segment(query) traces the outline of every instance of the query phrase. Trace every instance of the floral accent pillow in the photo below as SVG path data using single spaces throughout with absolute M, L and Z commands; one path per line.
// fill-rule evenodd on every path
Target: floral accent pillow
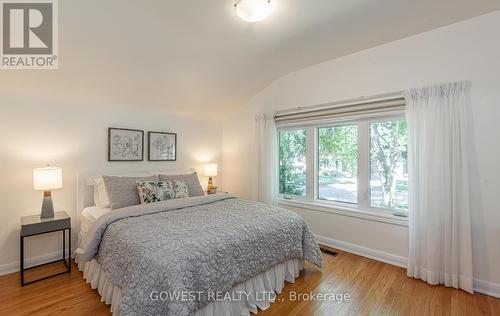
M 189 197 L 188 188 L 186 184 L 182 181 L 137 181 L 137 185 L 138 193 L 140 198 L 141 204 L 156 202 L 166 200 L 182 198 Z
M 187 184 L 183 181 L 177 180 L 173 180 L 175 181 L 168 181 L 173 184 L 172 187 L 172 189 L 174 193 L 175 199 L 189 197 L 189 190 Z

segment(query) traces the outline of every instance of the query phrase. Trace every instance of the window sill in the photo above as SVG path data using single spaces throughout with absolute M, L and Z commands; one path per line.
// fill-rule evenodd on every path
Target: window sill
M 334 214 L 375 221 L 397 225 L 402 226 L 408 226 L 408 218 L 394 215 L 375 213 L 376 212 L 367 211 L 349 207 L 341 206 L 318 202 L 314 202 L 296 199 L 286 199 L 280 198 L 277 203 L 281 206 L 288 206 L 306 209 L 316 211 Z

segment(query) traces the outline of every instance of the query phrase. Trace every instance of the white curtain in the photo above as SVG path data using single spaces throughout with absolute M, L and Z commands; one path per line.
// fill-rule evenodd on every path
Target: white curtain
M 421 279 L 431 284 L 440 284 L 473 292 L 473 281 L 470 210 L 466 139 L 467 132 L 466 110 L 469 105 L 469 96 L 470 84 L 466 82 L 455 82 L 453 83 L 411 90 L 404 93 L 407 104 L 406 112 L 408 128 L 409 165 L 409 241 L 408 276 Z
M 276 124 L 274 118 L 276 113 L 272 112 L 273 113 L 264 113 L 256 116 L 255 121 L 256 126 L 257 164 L 257 195 L 259 201 L 273 205 L 277 204 L 278 190 L 278 140 Z

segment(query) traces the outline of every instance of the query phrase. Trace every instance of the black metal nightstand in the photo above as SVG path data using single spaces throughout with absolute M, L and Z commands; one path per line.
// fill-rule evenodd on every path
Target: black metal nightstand
M 40 215 L 26 216 L 21 218 L 20 243 L 20 262 L 21 282 L 21 286 L 61 274 L 71 272 L 71 219 L 66 212 L 55 212 L 54 218 L 45 219 L 41 219 Z M 26 269 L 24 267 L 24 238 L 37 235 L 53 232 L 62 230 L 63 234 L 63 248 L 62 250 L 63 258 L 31 267 Z M 29 269 L 63 260 L 67 270 L 35 280 L 24 283 L 24 271 Z M 66 261 L 66 230 L 69 230 L 68 239 L 68 258 Z

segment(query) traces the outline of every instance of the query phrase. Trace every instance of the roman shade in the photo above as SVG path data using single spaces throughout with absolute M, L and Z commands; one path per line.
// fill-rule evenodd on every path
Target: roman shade
M 276 124 L 281 125 L 300 123 L 306 124 L 317 123 L 328 121 L 338 120 L 344 118 L 357 118 L 365 116 L 384 115 L 403 113 L 405 106 L 405 99 L 400 95 L 382 99 L 374 99 L 374 98 L 335 103 L 328 104 L 310 107 L 299 108 L 295 110 L 278 112 L 275 117 Z

